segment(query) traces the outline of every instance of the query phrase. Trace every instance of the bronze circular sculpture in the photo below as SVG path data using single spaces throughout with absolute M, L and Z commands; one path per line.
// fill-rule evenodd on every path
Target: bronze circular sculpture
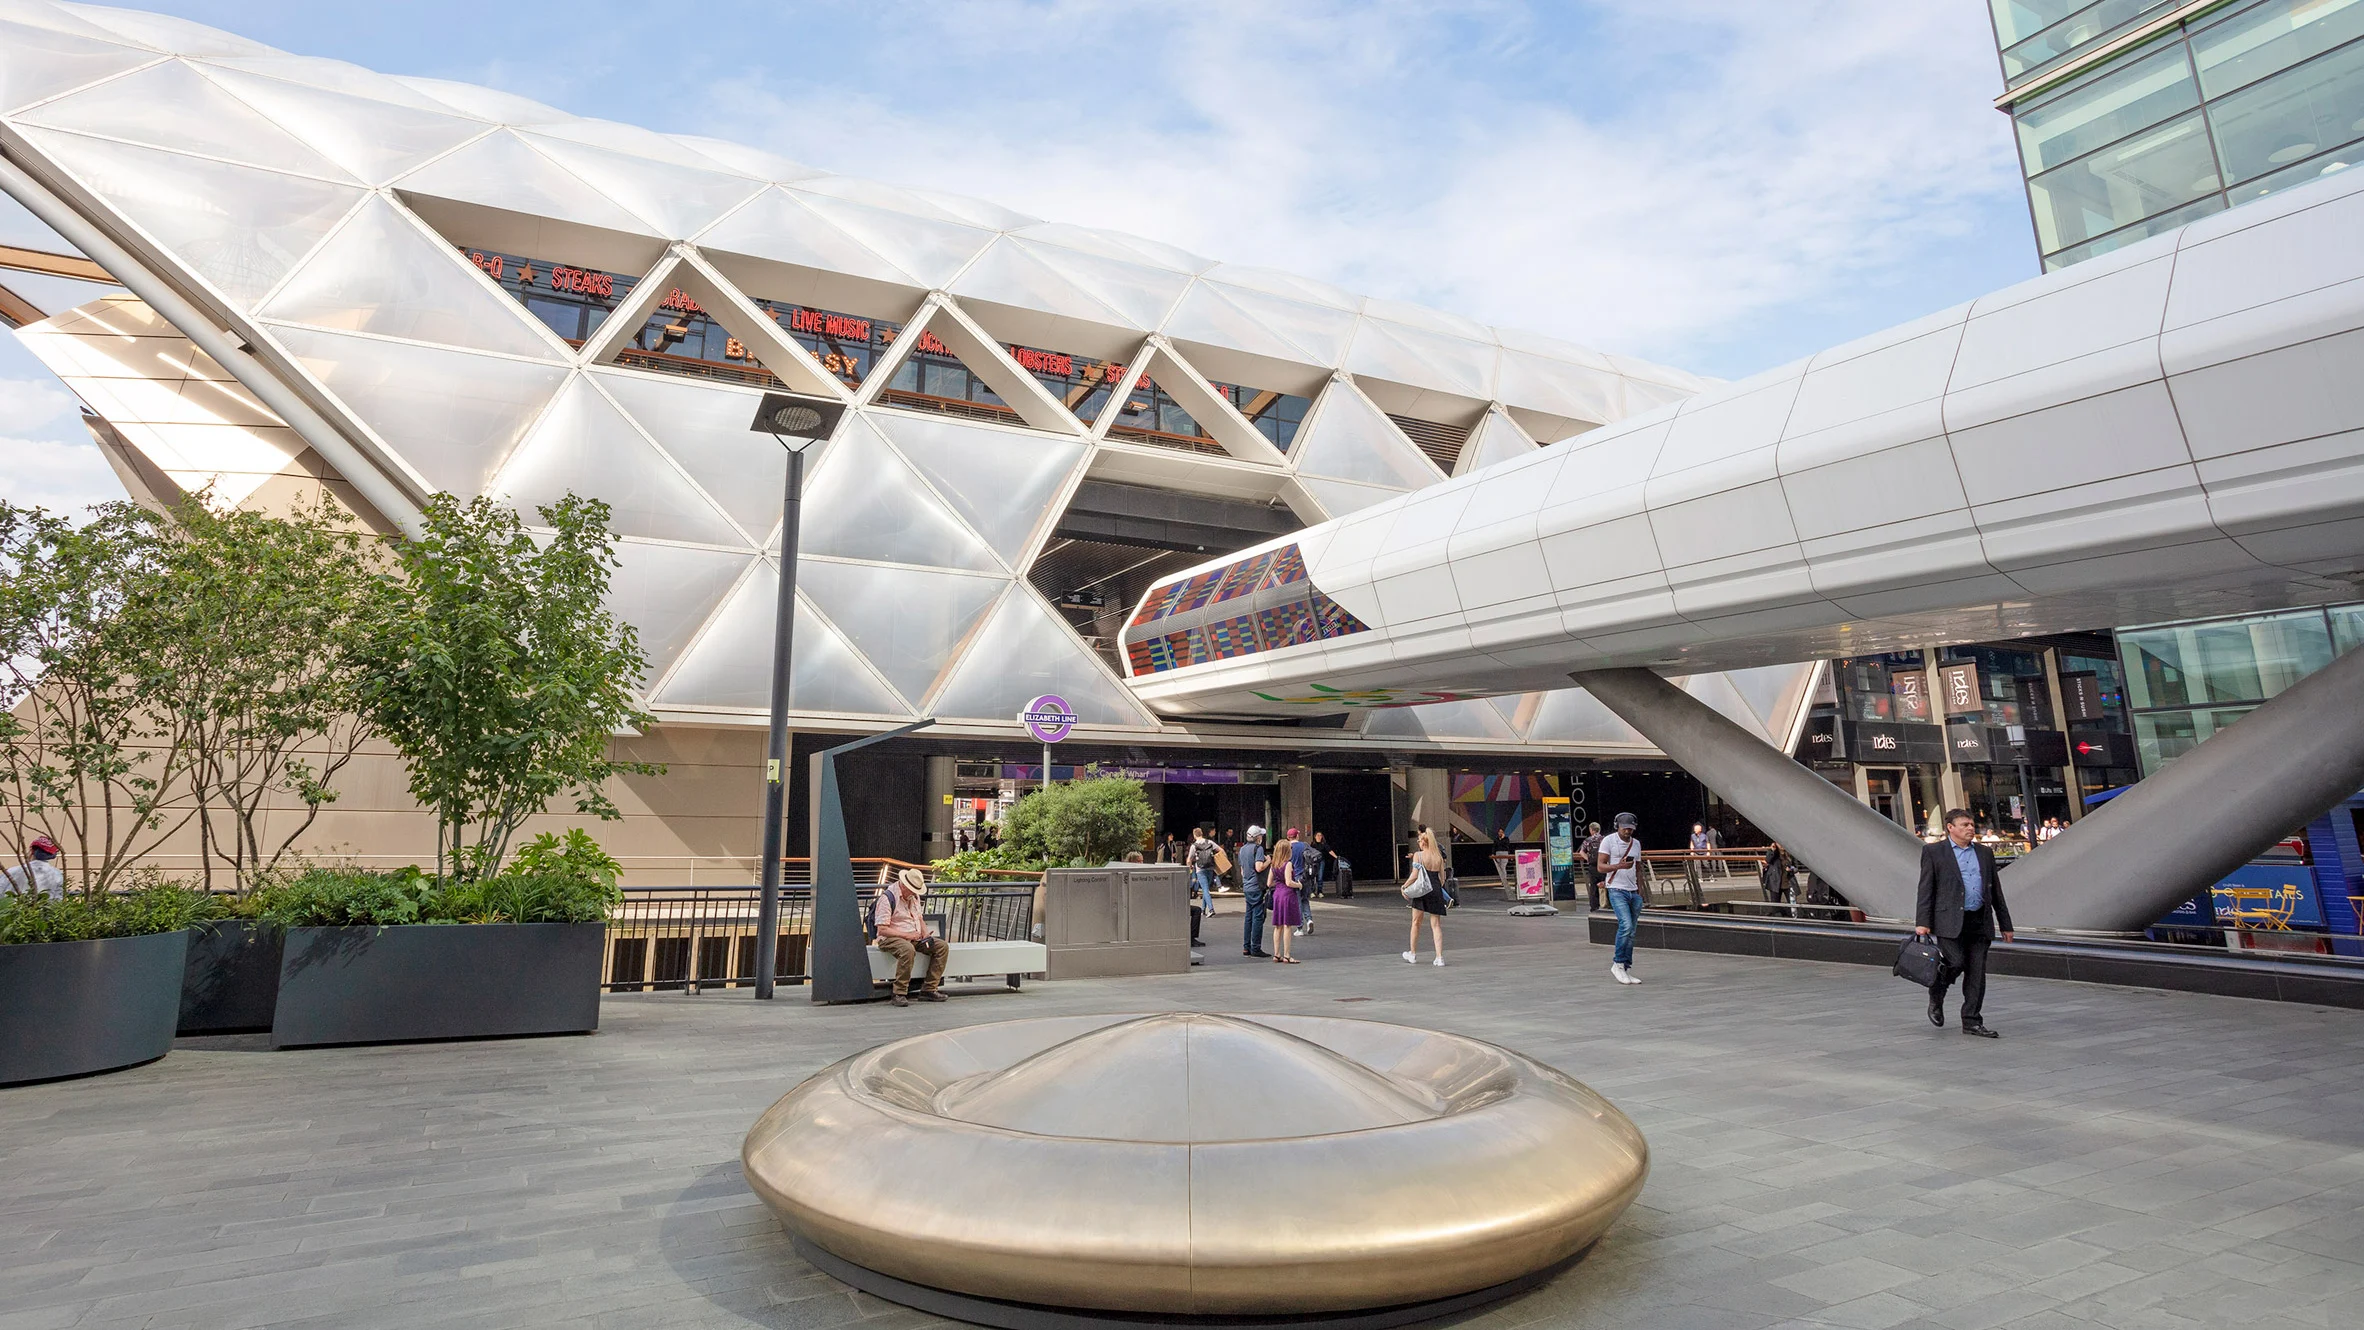
M 766 1112 L 743 1143 L 746 1178 L 819 1266 L 860 1287 L 941 1313 L 1008 1326 L 1113 1319 L 1275 1316 L 1375 1325 L 1435 1315 L 1525 1287 L 1583 1251 L 1641 1191 L 1649 1160 L 1640 1131 L 1610 1103 L 1569 1077 L 1510 1051 L 1458 1036 L 1374 1022 L 1276 1015 L 1247 1018 L 1175 1013 L 1021 1020 L 915 1036 L 846 1059 L 811 1077 Z

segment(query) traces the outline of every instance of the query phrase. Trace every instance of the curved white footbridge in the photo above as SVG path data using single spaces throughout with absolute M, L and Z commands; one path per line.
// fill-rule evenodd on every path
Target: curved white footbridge
M 1456 477 L 1206 565 L 1149 594 L 1125 631 L 1134 691 L 1157 712 L 1208 715 L 1314 713 L 1406 697 L 1468 697 L 1578 684 L 1875 914 L 1909 916 L 1917 843 L 1910 835 L 1665 680 L 1665 676 L 2354 599 L 2364 583 L 2364 180 L 2333 177 L 1689 399 Z M 2096 931 L 2138 929 L 2364 781 L 2364 651 L 2306 680 L 2025 859 L 2010 874 L 2021 923 Z M 1196 662 L 1174 637 L 1252 612 L 1275 617 L 1237 655 Z

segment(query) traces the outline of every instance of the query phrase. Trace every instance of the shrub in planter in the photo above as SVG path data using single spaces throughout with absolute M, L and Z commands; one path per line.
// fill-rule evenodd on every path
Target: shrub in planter
M 189 926 L 219 915 L 220 905 L 212 897 L 171 884 L 152 883 L 127 892 L 54 898 L 24 893 L 0 893 L 0 1085 L 116 1069 L 161 1057 L 170 1049 L 177 1022 Z
M 315 868 L 261 894 L 262 914 L 286 929 L 272 1039 L 280 1046 L 592 1031 L 597 1027 L 600 963 L 607 911 L 619 900 L 619 865 L 578 829 L 562 837 L 545 834 L 517 853 L 502 873 L 476 882 L 438 882 L 415 867 L 390 872 Z

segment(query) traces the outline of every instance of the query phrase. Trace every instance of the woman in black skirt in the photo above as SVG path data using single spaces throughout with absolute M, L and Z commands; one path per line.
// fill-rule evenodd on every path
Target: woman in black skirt
M 1429 890 L 1409 900 L 1411 915 L 1408 948 L 1402 955 L 1405 962 L 1416 964 L 1421 922 L 1424 915 L 1428 920 L 1434 951 L 1433 966 L 1443 967 L 1443 921 L 1448 907 L 1444 887 L 1446 866 L 1433 833 L 1424 827 L 1418 832 L 1418 848 L 1412 859 L 1412 878 L 1427 874 Z

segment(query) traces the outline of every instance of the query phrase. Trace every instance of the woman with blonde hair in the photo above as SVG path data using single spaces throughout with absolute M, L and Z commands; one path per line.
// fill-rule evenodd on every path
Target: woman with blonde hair
M 1297 867 L 1296 840 L 1285 835 L 1273 848 L 1270 884 L 1272 931 L 1275 963 L 1298 964 L 1293 955 L 1292 938 L 1295 930 L 1306 921 L 1303 896 L 1304 886 Z
M 1401 954 L 1406 962 L 1416 964 L 1422 916 L 1428 919 L 1434 952 L 1432 966 L 1444 966 L 1442 927 L 1447 908 L 1444 883 L 1446 864 L 1433 833 L 1423 826 L 1418 833 L 1418 847 L 1412 858 L 1411 871 L 1402 890 L 1412 911 L 1408 949 Z

